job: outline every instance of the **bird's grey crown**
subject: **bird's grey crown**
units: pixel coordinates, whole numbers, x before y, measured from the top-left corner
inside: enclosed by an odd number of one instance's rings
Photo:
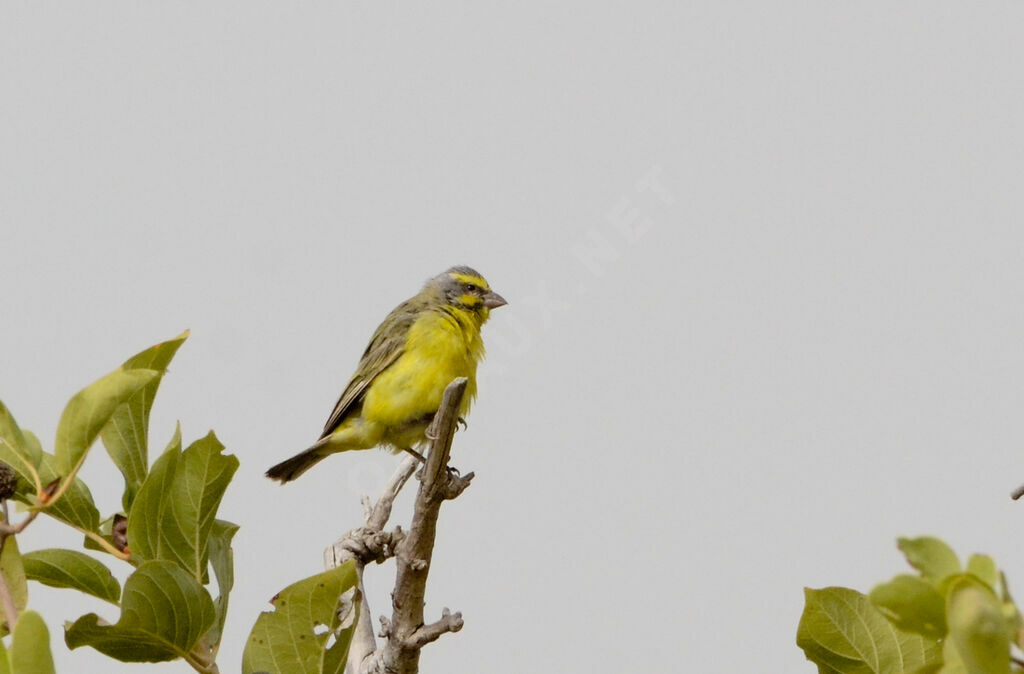
[[[454,266],[447,270],[444,274],[455,273],[466,275],[469,275],[477,277],[482,278],[482,277],[478,272],[471,268],[467,266],[463,265],[457,265],[459,266]]]
[[[453,274],[465,275],[482,278],[478,272],[468,266],[462,265],[458,266],[454,266],[428,281],[426,285],[427,288],[434,288],[444,296],[448,302],[452,302],[465,291],[465,284],[451,275]]]

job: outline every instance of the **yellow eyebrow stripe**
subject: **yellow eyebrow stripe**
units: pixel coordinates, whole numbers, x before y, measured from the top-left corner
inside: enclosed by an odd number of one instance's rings
[[[483,278],[476,276],[457,273],[450,273],[451,276],[463,283],[476,285],[482,288],[486,291],[490,290],[489,286]]]

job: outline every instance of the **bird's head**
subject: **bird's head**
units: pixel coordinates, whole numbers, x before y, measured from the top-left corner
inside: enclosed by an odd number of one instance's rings
[[[507,304],[506,300],[490,289],[488,282],[476,271],[466,266],[455,266],[431,280],[430,285],[435,285],[437,289],[442,295],[445,303],[456,308],[477,313],[484,319],[488,317],[489,311]]]

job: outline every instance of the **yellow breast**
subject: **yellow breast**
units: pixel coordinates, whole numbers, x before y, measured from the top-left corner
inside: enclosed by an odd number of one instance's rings
[[[427,311],[410,327],[403,354],[395,363],[377,377],[367,391],[362,412],[363,418],[396,429],[420,420],[438,409],[445,388],[456,377],[464,376],[469,380],[461,411],[465,415],[476,392],[476,367],[484,352],[479,323],[472,314],[448,308],[444,311]]]

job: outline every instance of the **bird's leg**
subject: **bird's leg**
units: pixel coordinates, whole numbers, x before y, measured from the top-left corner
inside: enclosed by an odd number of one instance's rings
[[[436,426],[437,416],[438,415],[434,414],[430,416],[430,421],[426,428],[424,432],[426,438],[432,441],[437,439],[437,430]]]
[[[427,439],[432,441],[437,439],[438,435],[436,425],[439,416],[433,415],[429,424],[423,433]],[[450,479],[460,479],[461,474],[459,470],[451,466],[447,466],[447,473]],[[468,425],[464,417],[459,416],[456,421],[456,430],[458,430],[458,424],[462,425],[463,429],[468,428]],[[407,449],[419,458],[425,467],[425,459],[413,450]]]
[[[407,447],[401,449],[404,451],[415,457],[420,463],[420,468],[416,475],[417,479],[422,480],[422,473],[426,466],[426,457],[422,454],[414,449]],[[461,479],[461,472],[456,468],[449,466],[446,467],[449,479]]]
[[[419,452],[411,448],[407,447],[402,449],[416,458],[420,463],[420,464],[425,465],[426,460],[424,456]]]

